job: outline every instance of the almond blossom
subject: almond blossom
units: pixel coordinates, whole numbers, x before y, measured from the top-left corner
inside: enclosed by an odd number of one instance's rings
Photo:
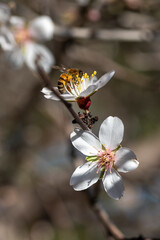
[[[38,17],[27,24],[24,18],[16,16],[11,16],[9,19],[9,24],[2,29],[0,36],[0,42],[2,49],[6,51],[6,56],[8,61],[15,67],[20,68],[25,62],[31,70],[36,70],[35,62],[38,57],[39,61],[39,65],[43,68],[44,71],[49,72],[52,66],[55,62],[54,57],[48,48],[47,48],[38,42],[43,42],[49,40],[53,37],[55,27],[50,17],[45,16]]]
[[[79,77],[76,83],[71,80],[69,84],[67,82],[67,86],[68,87],[64,86],[66,91],[64,94],[60,94],[66,101],[71,102],[77,102],[80,108],[85,110],[89,110],[88,109],[91,103],[90,96],[92,95],[101,88],[107,84],[112,77],[114,75],[115,71],[111,71],[105,74],[101,77],[98,79],[96,76],[96,71],[94,71],[94,73],[89,77],[87,73],[84,73],[81,79]],[[59,101],[59,99],[57,96],[56,97],[52,91],[45,87],[46,88],[43,88],[41,92],[44,93],[44,97],[48,99]],[[57,87],[53,88],[58,91],[58,89]]]
[[[110,116],[104,120],[100,127],[99,134],[99,139],[93,133],[89,131],[85,131],[77,128],[71,133],[71,139],[73,146],[86,156],[87,162],[77,168],[76,169],[71,177],[70,181],[70,185],[73,186],[74,190],[79,191],[84,190],[88,188],[94,184],[100,179],[102,179],[103,185],[105,190],[111,198],[118,200],[123,196],[124,192],[124,187],[122,178],[118,172],[122,172],[125,173],[134,170],[138,167],[139,163],[137,160],[136,155],[128,148],[123,147],[120,145],[122,141],[124,132],[124,126],[122,122],[118,117],[114,117]]]

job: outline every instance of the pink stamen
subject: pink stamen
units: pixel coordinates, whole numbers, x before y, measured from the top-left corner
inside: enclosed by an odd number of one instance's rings
[[[98,168],[97,172],[103,168],[105,169],[105,171],[109,170],[111,174],[111,170],[114,164],[115,160],[115,153],[110,150],[111,149],[106,149],[105,151],[101,150],[99,150],[97,156],[98,156],[97,167]]]

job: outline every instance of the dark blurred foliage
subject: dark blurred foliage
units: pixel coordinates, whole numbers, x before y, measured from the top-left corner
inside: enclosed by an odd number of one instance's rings
[[[102,189],[101,194],[101,200],[111,218],[127,237],[145,236],[155,238],[160,238],[160,117],[160,84],[159,80],[160,64],[159,26],[160,16],[160,0],[106,0],[88,1],[88,5],[82,4],[78,1],[64,0],[22,0],[14,3],[13,14],[23,16],[30,19],[38,15],[48,14],[58,26],[72,29],[73,27],[94,29],[94,35],[98,29],[126,30],[131,39],[130,41],[116,39],[112,40],[99,40],[97,35],[88,38],[84,32],[84,38],[71,36],[59,36],[57,32],[53,40],[47,46],[52,50],[57,60],[57,65],[63,64],[69,67],[77,67],[91,74],[95,69],[99,76],[112,69],[116,71],[115,76],[107,85],[92,97],[91,113],[100,118],[92,130],[97,134],[101,122],[109,115],[121,117],[125,126],[125,133],[123,145],[129,147],[134,150],[140,162],[139,168],[132,173],[123,175],[126,189],[125,195],[120,201],[111,200]],[[35,240],[55,240],[106,239],[105,231],[94,214],[89,207],[83,192],[75,192],[69,185],[69,180],[74,168],[72,162],[73,157],[80,158],[79,153],[74,153],[68,136],[73,129],[72,118],[62,104],[45,99],[40,91],[44,84],[36,76],[25,67],[20,70],[12,69],[5,61],[4,55],[1,51],[0,60],[0,79],[1,83],[0,94],[0,194],[0,238],[10,240],[28,239]],[[144,40],[140,38],[133,42],[130,30],[137,30],[149,33],[148,38]],[[50,76],[55,87],[59,76],[58,71],[53,70]],[[79,108],[75,105],[77,112]]]

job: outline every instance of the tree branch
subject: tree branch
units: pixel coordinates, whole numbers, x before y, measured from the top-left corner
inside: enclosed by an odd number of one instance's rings
[[[113,30],[107,29],[98,29],[83,27],[76,27],[68,28],[56,25],[55,32],[55,36],[60,37],[69,37],[79,39],[96,39],[106,41],[113,41],[140,42],[144,41],[147,42],[151,41],[154,39],[154,35],[151,30],[134,30],[114,29]]]

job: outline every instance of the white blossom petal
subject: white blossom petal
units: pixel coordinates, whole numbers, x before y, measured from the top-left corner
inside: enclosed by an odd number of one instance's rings
[[[0,3],[0,22],[3,23],[7,22],[9,20],[10,14],[10,10],[8,6],[6,4]]]
[[[117,148],[120,144],[123,138],[124,128],[124,126],[122,122],[118,117],[114,117],[110,116],[111,117],[106,118],[103,122],[100,127],[99,136],[99,138],[101,142],[105,147],[105,148],[113,150]]]
[[[55,61],[54,57],[50,51],[49,49],[42,45],[36,43],[30,42],[26,44],[25,43],[24,50],[24,55],[25,61],[29,68],[35,71],[36,71],[36,67],[35,62],[38,56],[39,60],[39,62],[38,63],[41,68],[43,68],[44,71],[48,73],[51,69],[52,65],[54,65]]]
[[[98,138],[91,132],[89,131],[85,131],[78,128],[77,128],[70,134],[71,141],[74,147],[76,148],[85,155],[88,156],[98,155],[96,154],[99,152],[97,151],[102,149],[101,143],[100,143]]]
[[[70,181],[70,185],[73,186],[74,190],[79,191],[84,190],[88,188],[94,184],[99,180],[100,174],[101,173],[97,173],[97,164],[94,162],[87,162],[77,168],[76,169],[72,175]]]
[[[15,42],[13,33],[10,30],[10,29],[4,26],[3,25],[0,29],[0,45],[4,51],[9,51],[15,48],[16,43]]]
[[[44,95],[45,98],[57,101],[61,101],[60,100],[51,90],[46,87],[44,87],[41,91]],[[53,88],[56,90],[57,90],[57,88]]]
[[[117,200],[121,198],[123,196],[124,192],[124,186],[123,181],[121,177],[117,171],[112,168],[112,170],[111,168],[112,173],[110,173],[109,169],[105,174],[102,180],[103,182],[104,188],[107,193],[110,197],[115,199]]]
[[[0,36],[0,44],[1,48],[5,51],[9,51],[13,49],[14,47],[12,43],[7,41],[5,37],[4,36]]]
[[[116,166],[118,171],[121,172],[129,172],[134,170],[138,167],[139,163],[136,159],[137,159],[135,154],[134,153],[134,152],[127,148],[121,148],[116,152],[115,165]]]
[[[115,73],[115,71],[111,71],[105,74],[99,79],[97,81],[95,84],[96,84],[97,90],[101,88],[106,85],[113,76]]]
[[[80,93],[79,97],[86,97],[90,95],[97,89],[96,85],[90,85],[88,88]]]
[[[21,17],[17,16],[11,16],[9,20],[9,21],[13,28],[14,27],[17,31],[18,27],[20,29],[24,27],[25,25],[25,19]]]
[[[40,91],[44,94],[47,95],[53,94],[52,93],[52,92],[49,88],[45,87]]]
[[[56,101],[60,101],[60,100],[56,95],[52,94],[53,95],[44,95],[45,98],[48,99]]]
[[[21,68],[23,65],[24,61],[22,53],[20,48],[18,47],[16,47],[11,51],[6,52],[6,56],[7,60],[12,67],[17,68]]]
[[[48,40],[52,39],[55,27],[53,22],[51,18],[47,16],[42,16],[40,17],[39,17],[31,21],[29,25],[29,30],[33,38],[34,38],[40,41],[47,40]]]
[[[97,80],[97,76],[93,75],[94,76],[90,76],[89,79],[88,79],[83,76],[81,80],[82,80],[82,83],[84,87],[84,89],[87,89],[90,85],[94,85],[94,84]]]
[[[93,76],[89,78],[89,82],[93,83],[92,84],[96,83],[98,79],[96,75],[93,75]]]
[[[61,94],[61,95],[64,99],[65,100],[69,102],[75,102],[76,100],[75,96],[68,94]]]
[[[65,100],[69,102],[75,102],[76,101],[74,96],[67,94],[63,94],[61,95],[64,99]],[[60,100],[56,95],[55,96],[53,92],[51,95],[44,95],[45,98],[57,101],[61,101]]]
[[[45,89],[44,87],[41,91],[44,95],[45,98],[53,100],[60,101],[60,99],[49,89],[45,87]],[[75,96],[68,94],[60,94],[64,99],[65,100],[69,102],[74,102],[76,101]],[[57,88],[53,88],[56,90],[57,90]]]

